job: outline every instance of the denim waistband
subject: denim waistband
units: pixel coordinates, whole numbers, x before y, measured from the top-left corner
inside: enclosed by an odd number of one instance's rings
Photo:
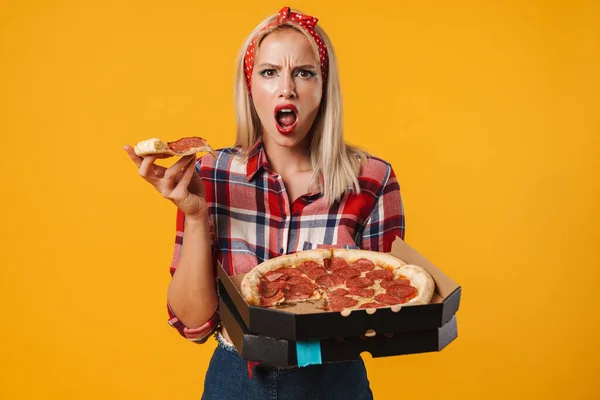
[[[231,353],[238,355],[238,353],[234,345],[225,339],[223,335],[222,335],[220,331],[217,331],[216,335],[216,339],[218,343],[219,346]]]

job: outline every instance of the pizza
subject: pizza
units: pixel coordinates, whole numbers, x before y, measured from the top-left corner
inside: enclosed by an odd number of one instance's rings
[[[216,158],[215,152],[205,139],[198,137],[187,137],[171,142],[164,142],[157,138],[153,138],[142,141],[136,144],[134,147],[135,154],[142,157],[150,155],[157,155],[157,158],[166,158],[174,156],[185,156],[197,153],[198,152],[208,152]]]
[[[341,311],[347,309],[369,309],[396,306],[427,304],[431,301],[435,285],[433,279],[425,269],[416,265],[410,265],[388,254],[364,250],[330,249],[318,249],[299,252],[292,254],[273,258],[261,263],[244,276],[241,285],[241,294],[249,305],[264,307],[278,307],[308,301],[318,301],[322,309],[328,311]]]

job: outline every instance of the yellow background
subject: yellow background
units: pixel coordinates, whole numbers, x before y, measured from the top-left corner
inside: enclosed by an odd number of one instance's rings
[[[401,184],[407,219],[407,240],[464,287],[458,319],[459,338],[442,352],[366,360],[376,399],[430,398],[465,399],[598,399],[599,313],[598,279],[600,232],[599,192],[600,108],[600,9],[598,1],[562,1],[342,2],[302,1],[290,5],[318,17],[332,38],[341,66],[347,140],[393,163]],[[154,136],[170,140],[197,133],[217,147],[231,146],[235,136],[232,97],[234,58],[243,39],[260,20],[287,4],[277,1],[208,3],[199,1],[12,1],[0,1],[0,114],[2,190],[2,258],[0,338],[0,399],[199,399],[204,375],[215,341],[199,346],[184,341],[166,323],[165,299],[174,232],[175,209],[138,176],[121,146]]]

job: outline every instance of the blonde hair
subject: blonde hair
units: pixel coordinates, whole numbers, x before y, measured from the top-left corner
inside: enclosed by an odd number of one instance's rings
[[[326,82],[320,108],[312,128],[312,138],[310,148],[310,158],[313,169],[313,176],[309,185],[318,189],[323,193],[326,202],[329,206],[341,198],[348,189],[357,194],[360,190],[358,178],[362,164],[366,161],[367,155],[365,151],[344,141],[341,91],[339,81],[337,61],[331,41],[325,32],[317,25],[315,30],[321,38],[328,52],[328,76],[322,78]],[[319,60],[318,47],[311,35],[290,21],[261,32],[264,27],[275,20],[278,15],[275,14],[261,22],[245,40],[237,57],[234,96],[237,126],[236,143],[241,149],[240,154],[243,159],[248,159],[250,149],[254,146],[261,136],[261,123],[246,86],[244,66],[244,56],[248,47],[255,36],[260,34],[256,42],[255,54],[263,38],[271,32],[284,28],[293,28],[305,35],[314,51],[316,59]]]

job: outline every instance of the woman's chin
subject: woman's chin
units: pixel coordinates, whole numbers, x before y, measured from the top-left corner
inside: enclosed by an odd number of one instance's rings
[[[299,144],[302,139],[306,134],[302,135],[299,129],[295,129],[292,133],[282,133],[276,128],[268,131],[268,139],[278,145],[282,147],[295,147]]]
[[[275,140],[276,144],[282,147],[284,147],[293,148],[297,146],[298,142],[294,137],[288,136],[280,135]]]

